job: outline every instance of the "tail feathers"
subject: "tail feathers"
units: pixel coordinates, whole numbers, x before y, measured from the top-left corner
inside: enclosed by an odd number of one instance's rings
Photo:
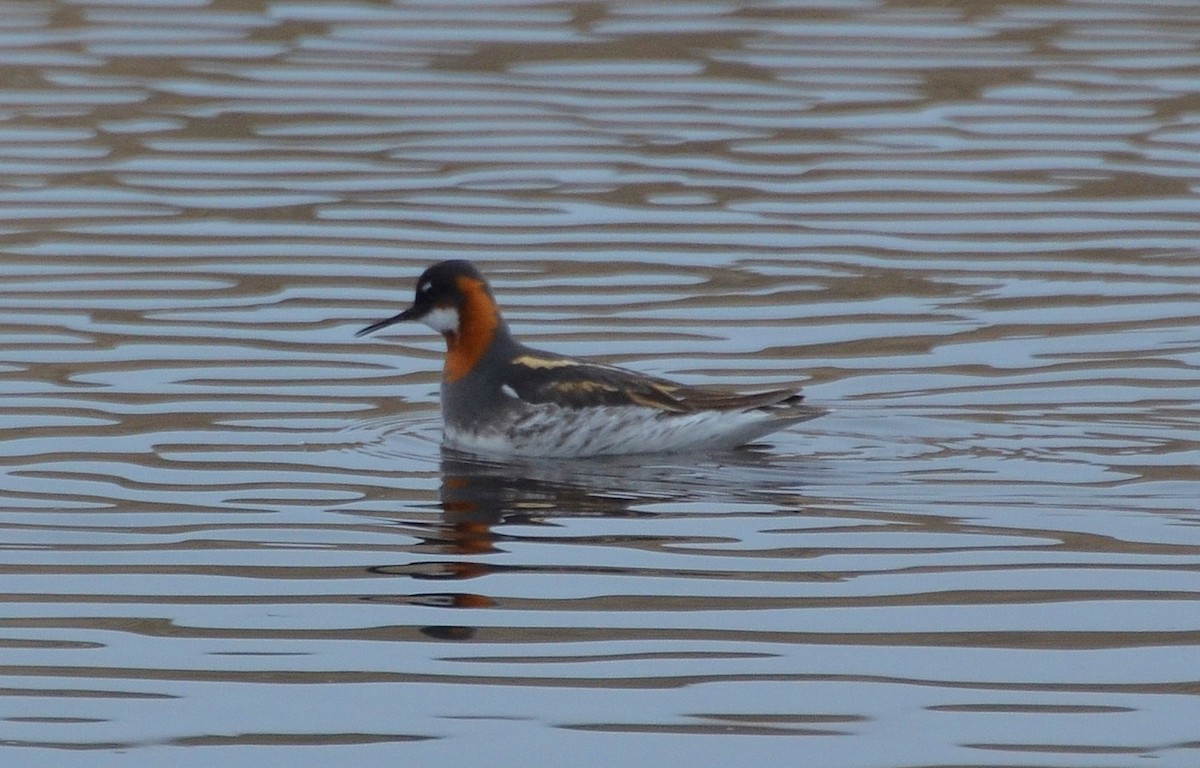
[[[813,419],[828,413],[826,409],[805,403],[803,394],[794,392],[779,400],[752,409],[769,414],[777,420],[788,424],[792,424]]]

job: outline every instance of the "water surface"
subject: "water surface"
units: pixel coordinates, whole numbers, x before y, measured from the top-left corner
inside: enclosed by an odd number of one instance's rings
[[[575,765],[1070,766],[1196,765],[1200,579],[1197,402],[1200,398],[1199,17],[1190,3],[515,3],[81,2],[4,3],[0,17],[0,577],[0,750],[11,765],[526,765],[569,758]],[[403,307],[422,268],[446,257],[475,259],[491,278],[514,330],[528,342],[691,382],[765,387],[798,380],[830,414],[732,454],[501,464],[441,452],[436,394],[442,342],[421,326],[356,340],[354,331]]]

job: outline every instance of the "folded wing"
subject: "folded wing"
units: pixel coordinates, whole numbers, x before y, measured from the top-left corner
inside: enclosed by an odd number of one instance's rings
[[[613,367],[570,358],[536,354],[525,354],[512,359],[504,382],[520,399],[533,403],[551,403],[566,407],[615,406],[640,406],[668,413],[691,413],[708,410],[728,411],[769,410],[787,410],[799,404],[803,397],[794,389],[779,389],[751,394],[739,394],[713,388],[690,386]]]

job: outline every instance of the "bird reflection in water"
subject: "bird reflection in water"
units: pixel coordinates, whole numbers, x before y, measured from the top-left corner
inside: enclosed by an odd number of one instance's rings
[[[425,536],[425,544],[455,558],[372,568],[370,572],[426,580],[471,580],[498,573],[579,573],[585,570],[612,573],[615,568],[578,565],[519,565],[488,562],[489,556],[505,552],[505,542],[564,542],[566,538],[514,533],[511,528],[555,527],[553,520],[583,517],[655,517],[660,513],[644,509],[656,504],[711,503],[718,513],[723,505],[751,502],[776,506],[802,506],[798,490],[813,467],[784,461],[753,446],[719,454],[661,457],[625,456],[583,460],[494,461],[444,448],[442,452],[440,502],[442,521]],[[450,608],[490,608],[498,606],[497,600],[473,591],[408,594],[401,603]],[[428,636],[450,640],[472,639],[476,629],[464,626],[430,626],[420,630]]]

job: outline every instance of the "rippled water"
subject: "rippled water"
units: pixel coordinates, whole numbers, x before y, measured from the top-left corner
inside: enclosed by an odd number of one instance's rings
[[[1200,522],[1197,402],[1200,397],[1200,18],[1191,2],[353,3],[83,1],[0,3],[0,545],[0,749],[5,765],[528,765],[1105,766],[1200,764]],[[440,454],[436,391],[442,343],[420,326],[356,340],[353,331],[404,306],[421,268],[447,256],[477,259],[526,341],[693,382],[762,386],[800,379],[830,414],[735,454],[499,464]]]

